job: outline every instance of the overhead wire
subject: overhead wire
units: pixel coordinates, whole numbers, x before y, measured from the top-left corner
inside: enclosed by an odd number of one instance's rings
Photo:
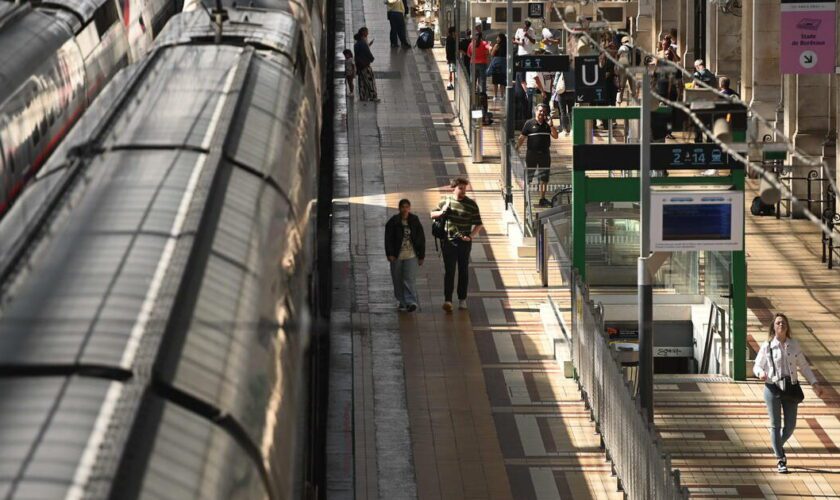
[[[790,197],[792,204],[800,202],[791,189],[777,180],[775,175],[747,158],[730,146],[716,137],[712,131],[705,125],[696,113],[683,104],[668,99],[649,89],[640,90],[650,92],[652,96],[665,104],[679,109],[692,119],[696,126],[725,152],[740,162],[744,164],[747,169],[752,169],[759,173],[763,178],[785,195]],[[622,63],[614,57],[584,30],[577,30],[570,28],[561,12],[556,5],[553,7],[557,16],[561,21],[565,31],[573,35],[580,35],[586,39],[589,45],[596,49],[614,64],[625,69],[628,78],[632,79],[638,86],[643,82],[630,70],[632,67]],[[840,245],[840,235],[835,234],[821,219],[803,207],[802,209],[807,219],[819,227],[824,234]],[[673,63],[667,59],[654,56],[657,61],[661,59]],[[673,62],[674,66],[681,70],[683,69]],[[745,104],[739,99],[736,104]],[[833,188],[837,194],[836,186],[832,183]],[[722,94],[720,95],[725,98],[730,97]],[[648,71],[646,67],[642,67],[644,71]]]

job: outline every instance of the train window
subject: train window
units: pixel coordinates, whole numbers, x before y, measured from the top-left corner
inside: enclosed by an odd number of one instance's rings
[[[101,39],[110,27],[119,22],[119,16],[117,6],[115,0],[106,0],[97,10],[94,15],[95,26]]]

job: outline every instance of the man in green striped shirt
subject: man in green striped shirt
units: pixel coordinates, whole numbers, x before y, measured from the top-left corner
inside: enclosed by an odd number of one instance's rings
[[[445,301],[442,308],[447,312],[453,311],[452,299],[456,267],[458,272],[458,287],[459,309],[467,309],[467,296],[469,277],[468,272],[469,259],[473,238],[481,231],[482,223],[478,206],[475,201],[465,195],[470,182],[461,176],[451,180],[450,185],[454,193],[441,200],[436,211],[430,213],[433,220],[445,215],[447,238],[442,239],[442,250],[445,268],[444,285]]]

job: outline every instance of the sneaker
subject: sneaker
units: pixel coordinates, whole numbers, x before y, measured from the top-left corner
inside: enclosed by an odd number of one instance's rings
[[[780,473],[784,474],[788,473],[788,469],[786,465],[786,457],[783,457],[778,460],[777,470],[779,474]]]
[[[398,307],[398,311],[403,312],[404,312],[407,310],[407,306],[403,304],[399,304]]]
[[[408,313],[409,312],[413,312],[417,310],[417,305],[415,304],[409,304],[406,309]]]
[[[468,309],[467,302],[464,298],[463,300],[459,300],[459,309],[462,310],[466,310]]]
[[[447,301],[443,303],[442,309],[448,313],[450,313],[453,311],[453,307],[452,302],[448,301]]]
[[[446,90],[454,90],[454,88],[453,83],[452,85],[451,83],[447,85]]]

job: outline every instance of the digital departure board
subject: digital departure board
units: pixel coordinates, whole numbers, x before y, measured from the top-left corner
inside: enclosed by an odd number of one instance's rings
[[[744,198],[743,192],[726,190],[690,191],[671,190],[665,191],[654,190],[651,194],[651,219],[650,242],[653,251],[736,251],[743,250]]]

